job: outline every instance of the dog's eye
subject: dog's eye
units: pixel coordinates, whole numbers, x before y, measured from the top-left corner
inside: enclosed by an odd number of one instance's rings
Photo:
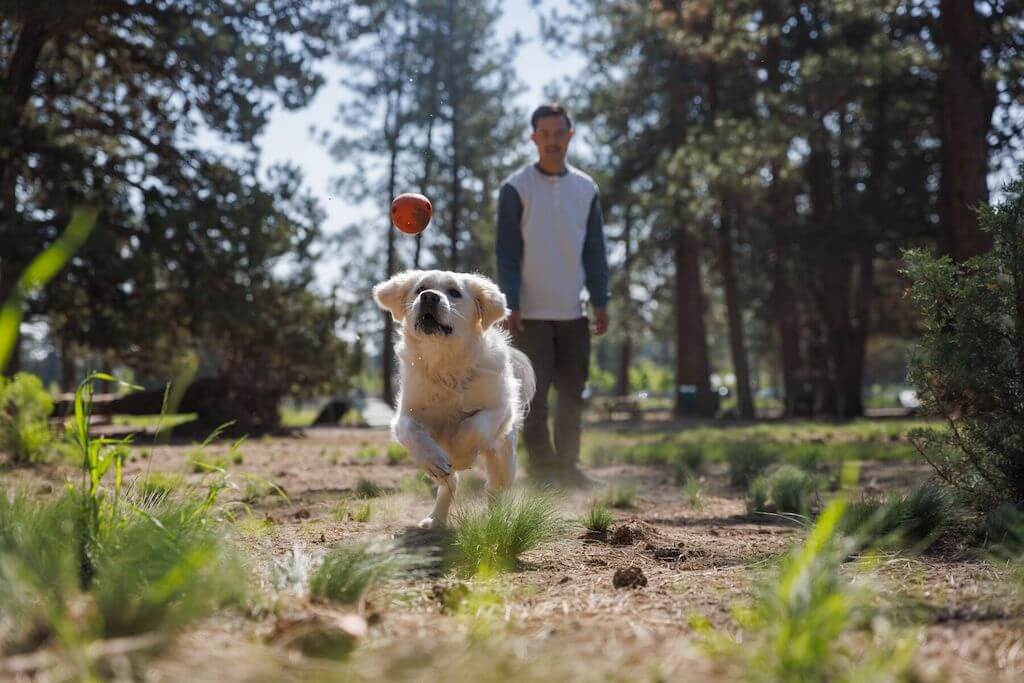
[[[449,297],[454,299],[458,299],[462,298],[462,293],[458,290],[453,288],[446,291]]]

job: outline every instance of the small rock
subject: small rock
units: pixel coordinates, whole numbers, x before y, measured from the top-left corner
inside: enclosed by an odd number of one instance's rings
[[[321,533],[319,540],[319,543],[323,544],[327,542],[326,541],[324,533]]]
[[[293,515],[294,518],[299,520],[304,519],[309,519],[311,516],[310,510],[304,508],[296,511]]]
[[[569,582],[571,578],[567,575],[563,575],[559,581],[559,584],[564,584]]]
[[[338,616],[317,614],[287,619],[283,618],[279,619],[270,640],[287,650],[296,650],[307,656],[320,658],[339,659],[348,655],[354,648],[358,640],[367,634],[367,622],[360,615],[351,614]]]
[[[640,567],[636,566],[630,566],[623,568],[617,569],[613,577],[613,586],[616,588],[639,588],[646,587],[648,583],[647,579]]]
[[[53,492],[53,488],[52,484],[48,483],[42,483],[38,488],[38,493],[43,494],[49,494]]]

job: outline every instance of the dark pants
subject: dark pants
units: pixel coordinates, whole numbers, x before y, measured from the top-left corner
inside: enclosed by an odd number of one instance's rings
[[[537,389],[524,424],[523,434],[529,458],[528,464],[531,474],[541,477],[563,473],[575,467],[579,459],[583,392],[589,371],[590,335],[588,318],[571,320],[523,320],[524,329],[514,335],[514,344],[530,358],[536,377]],[[557,391],[557,401],[554,428],[554,449],[552,445],[548,425],[549,415],[548,396],[552,383]]]

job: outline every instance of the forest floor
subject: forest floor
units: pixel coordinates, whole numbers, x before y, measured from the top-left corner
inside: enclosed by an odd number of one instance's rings
[[[343,607],[312,603],[301,594],[303,574],[328,547],[354,540],[391,539],[400,546],[423,548],[438,540],[414,529],[431,505],[430,493],[407,458],[393,463],[385,455],[391,436],[384,430],[325,428],[290,437],[246,441],[231,455],[227,442],[207,446],[203,458],[224,461],[237,488],[224,494],[223,501],[246,500],[235,508],[235,532],[263,585],[259,605],[230,610],[192,625],[146,668],[147,681],[324,680],[558,680],[729,680],[736,670],[708,653],[690,624],[699,615],[724,632],[735,632],[734,608],[750,604],[777,559],[806,536],[804,526],[781,518],[747,514],[744,491],[730,485],[724,463],[710,462],[703,467],[698,486],[680,487],[668,465],[619,462],[608,450],[638,438],[655,439],[676,433],[675,427],[656,425],[642,428],[590,426],[585,434],[587,453],[604,453],[586,470],[597,482],[612,486],[628,482],[636,497],[618,510],[608,538],[594,538],[577,523],[555,540],[527,553],[515,572],[463,581],[440,569],[410,574],[375,588],[361,606]],[[963,550],[947,549],[920,555],[886,554],[872,571],[872,585],[907,616],[902,627],[916,639],[915,668],[923,680],[1015,681],[1024,678],[1024,603],[1004,569]],[[306,658],[280,645],[294,625],[352,615],[359,614],[369,629],[343,664]],[[126,479],[159,472],[198,482],[204,475],[195,472],[196,445],[145,446],[140,443],[127,467]],[[928,469],[911,458],[885,458],[860,461],[859,489],[872,494],[903,490],[930,477]],[[850,439],[877,438],[880,449],[903,443],[899,425],[874,433],[871,426],[852,431],[825,425],[771,434],[830,447]],[[72,467],[52,464],[5,472],[6,484],[48,493],[76,475]],[[591,491],[559,492],[555,498],[566,520],[579,520],[602,491],[600,484]],[[638,567],[647,579],[644,588],[616,588],[612,576],[624,567]],[[482,499],[482,474],[471,472],[458,493],[463,500]],[[367,499],[355,496],[361,479],[378,484],[381,494]],[[272,576],[292,576],[291,586],[273,582]]]

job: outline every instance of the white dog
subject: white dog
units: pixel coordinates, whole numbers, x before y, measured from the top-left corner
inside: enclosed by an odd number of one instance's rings
[[[483,276],[441,271],[406,271],[375,287],[374,297],[401,325],[401,338],[395,349],[400,363],[400,387],[398,411],[392,425],[394,437],[439,485],[435,505],[431,514],[419,523],[422,528],[444,527],[458,480],[458,471],[471,468],[478,454],[484,455],[489,495],[511,485],[516,469],[516,433],[535,390],[535,377],[528,358],[510,345],[507,333],[494,326],[507,315],[506,299],[495,284]]]

